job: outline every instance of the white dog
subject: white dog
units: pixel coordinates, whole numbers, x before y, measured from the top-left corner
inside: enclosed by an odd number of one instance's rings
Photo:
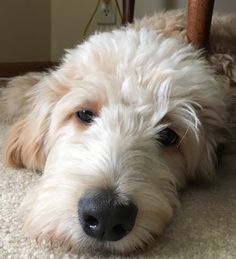
[[[8,112],[14,115],[27,102],[19,119],[10,130],[6,143],[5,156],[8,165],[43,171],[41,179],[35,189],[30,192],[23,205],[25,216],[25,229],[28,234],[39,241],[46,239],[53,244],[62,245],[69,249],[105,249],[113,252],[126,253],[142,248],[156,236],[160,234],[173,217],[173,211],[178,202],[177,191],[190,180],[197,178],[211,179],[214,175],[217,162],[216,151],[218,145],[229,141],[236,90],[236,16],[215,17],[213,21],[210,48],[207,58],[186,41],[185,15],[181,10],[144,18],[125,28],[93,35],[86,42],[67,52],[63,61],[57,69],[46,74],[38,75],[31,74],[14,79],[3,93]]]

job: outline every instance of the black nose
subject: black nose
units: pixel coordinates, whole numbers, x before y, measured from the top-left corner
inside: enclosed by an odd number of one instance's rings
[[[80,223],[85,233],[90,236],[102,241],[115,241],[119,240],[128,234],[132,229],[135,223],[137,212],[137,207],[129,200],[123,201],[119,201],[119,197],[114,191],[110,190],[98,190],[100,191],[86,193],[79,201],[78,207],[78,211]]]

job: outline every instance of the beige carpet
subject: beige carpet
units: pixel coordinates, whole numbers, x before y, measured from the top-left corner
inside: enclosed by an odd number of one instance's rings
[[[129,258],[158,258],[162,259],[173,258],[200,259],[236,258],[236,155],[228,155],[223,157],[218,179],[212,186],[200,185],[194,185],[180,195],[182,205],[176,212],[175,220],[167,230],[163,237],[156,241],[146,252],[139,255],[132,256]],[[98,254],[96,255],[65,253],[59,249],[51,250],[48,245],[38,246],[35,242],[24,238],[21,234],[22,223],[18,215],[18,208],[25,194],[37,181],[39,176],[25,170],[16,170],[9,168],[5,168],[2,162],[2,143],[8,126],[1,119],[0,124],[0,259],[10,258],[15,259],[47,259],[56,258],[60,259],[73,258],[116,258],[115,256]]]

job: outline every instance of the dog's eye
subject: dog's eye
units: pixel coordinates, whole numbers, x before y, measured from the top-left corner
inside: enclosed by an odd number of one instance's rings
[[[166,146],[170,146],[175,145],[178,141],[178,135],[171,129],[170,128],[166,128],[159,132],[157,139],[160,143]]]
[[[76,115],[79,120],[84,123],[89,124],[93,122],[95,115],[92,111],[86,110],[81,110],[77,112],[76,111]]]

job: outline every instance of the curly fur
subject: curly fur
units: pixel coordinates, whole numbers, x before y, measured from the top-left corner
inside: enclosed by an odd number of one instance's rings
[[[114,252],[126,253],[142,248],[156,236],[162,233],[165,227],[172,220],[174,208],[178,205],[177,190],[186,186],[187,181],[201,177],[210,179],[214,176],[217,163],[216,152],[218,145],[232,140],[230,132],[233,124],[236,90],[236,16],[215,16],[213,20],[209,51],[206,56],[186,41],[185,14],[181,11],[174,11],[143,18],[125,28],[103,33],[97,33],[73,50],[69,50],[58,68],[43,75],[28,75],[14,79],[4,93],[7,112],[14,114],[23,103],[27,103],[18,121],[12,127],[7,137],[5,149],[5,159],[8,165],[44,171],[40,181],[24,200],[25,229],[28,234],[38,240],[47,239],[53,244],[57,244],[74,249],[107,249]],[[78,221],[77,208],[78,201],[87,190],[100,187],[105,188],[111,186],[115,188],[121,201],[128,197],[138,206],[138,214],[134,228],[127,236],[116,242],[98,242],[85,234]],[[180,140],[177,146],[163,147],[156,139],[160,131],[168,125],[177,132]],[[75,114],[81,107],[95,111],[99,115],[90,127],[84,126],[76,119]],[[12,100],[19,99],[18,105],[12,105]]]

